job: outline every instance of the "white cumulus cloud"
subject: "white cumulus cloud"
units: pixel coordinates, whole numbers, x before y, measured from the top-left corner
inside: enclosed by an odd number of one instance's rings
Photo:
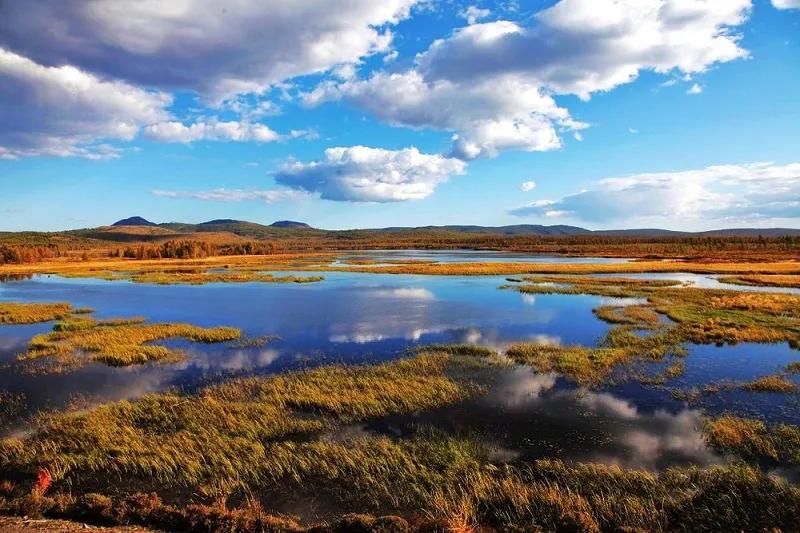
[[[413,147],[396,151],[362,146],[326,148],[324,159],[307,163],[291,162],[284,164],[275,175],[276,183],[298,190],[319,193],[323,199],[342,201],[367,202],[391,202],[426,198],[433,193],[436,187],[448,179],[451,175],[463,173],[466,165],[463,161],[436,154],[425,154]]]
[[[800,9],[800,0],[772,0],[772,4],[775,8],[780,9]]]
[[[525,181],[520,184],[520,190],[527,192],[533,190],[536,186],[536,182],[534,181]]]
[[[553,150],[561,146],[560,131],[578,131],[588,125],[573,119],[568,110],[558,106],[551,95],[576,95],[587,100],[593,93],[610,90],[636,79],[642,70],[666,74],[676,71],[685,75],[701,73],[716,64],[747,56],[734,29],[745,22],[751,7],[751,0],[706,1],[696,0],[662,0],[654,3],[638,0],[562,0],[555,5],[536,14],[531,26],[505,20],[472,24],[434,42],[428,50],[418,55],[413,69],[393,74],[379,72],[364,80],[349,80],[343,83],[326,82],[304,97],[309,105],[335,99],[347,100],[391,124],[420,128],[431,128],[454,132],[453,155],[466,159],[496,155],[499,150],[516,149],[531,151]]]
[[[322,85],[304,96],[305,103],[315,105],[323,101],[345,98],[390,124],[418,128],[431,128],[458,132],[454,139],[452,155],[465,159],[495,155],[502,149],[521,149],[531,151],[544,151],[561,147],[557,127],[581,128],[586,126],[571,119],[567,110],[559,107],[551,96],[544,94],[539,88],[525,84],[512,75],[463,85],[444,80],[429,85],[418,70],[395,74],[379,73],[369,79],[336,84],[330,83]]]
[[[145,136],[153,140],[164,142],[175,142],[186,143],[203,140],[273,142],[281,139],[280,135],[263,124],[234,121],[201,121],[186,125],[177,121],[168,121],[149,125],[144,130]]]
[[[473,5],[468,7],[460,12],[459,16],[466,20],[468,24],[472,25],[478,21],[487,17],[492,13],[489,9],[481,8]]]
[[[721,165],[679,172],[649,173],[601,180],[594,187],[554,200],[539,200],[512,210],[511,213],[520,216],[545,216],[555,218],[563,217],[598,223],[625,220],[650,220],[655,221],[700,220],[732,222],[751,221],[800,220],[800,163],[777,165],[770,163],[753,163],[740,165]]]
[[[300,75],[327,71],[339,65],[356,62],[362,57],[387,50],[393,36],[388,27],[407,17],[416,0],[349,0],[338,2],[326,0],[272,0],[268,2],[219,2],[215,0],[175,0],[167,2],[152,0],[43,0],[35,2],[4,2],[0,19],[0,44],[44,64],[69,64],[92,72],[146,86],[197,91],[215,101],[243,93],[259,93],[269,86]]]
[[[687,94],[694,95],[699,94],[703,92],[703,88],[699,84],[695,83],[687,90]]]
[[[0,157],[9,159],[27,156],[78,156],[90,158],[107,158],[117,156],[117,150],[107,145],[97,144],[98,140],[131,140],[144,125],[164,120],[169,116],[165,109],[173,100],[166,93],[149,91],[118,81],[108,81],[72,66],[46,66],[0,47]]]

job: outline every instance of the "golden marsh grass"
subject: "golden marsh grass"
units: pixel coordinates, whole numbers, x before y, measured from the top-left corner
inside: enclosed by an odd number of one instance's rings
[[[8,302],[0,302],[0,324],[24,324],[44,322],[60,319],[70,315],[74,311],[71,305],[67,303],[30,303]]]
[[[52,358],[68,368],[85,360],[98,362],[111,366],[125,366],[153,361],[178,361],[184,356],[183,352],[163,346],[150,344],[155,341],[173,338],[184,338],[195,342],[212,343],[238,339],[241,334],[240,329],[227,327],[203,328],[187,324],[174,324],[166,323],[148,324],[141,318],[98,320],[88,317],[71,317],[55,324],[52,332],[33,336],[26,351],[17,358],[22,361],[31,361],[43,358]]]
[[[484,392],[470,376],[471,359],[490,362],[489,352],[463,346],[425,348],[415,357],[371,366],[331,366],[274,376],[231,380],[187,395],[170,392],[97,406],[87,411],[41,415],[36,430],[24,437],[3,439],[0,446],[0,511],[17,514],[57,516],[104,524],[141,524],[173,531],[310,531],[301,519],[280,516],[270,505],[279,495],[335,502],[337,513],[326,523],[312,524],[315,532],[362,531],[502,531],[530,529],[552,531],[651,531],[791,528],[800,512],[800,490],[753,467],[742,465],[676,468],[659,473],[595,464],[575,464],[554,460],[493,462],[485,444],[468,437],[449,436],[429,428],[400,439],[366,433],[346,440],[318,438],[351,424],[384,416],[444,406]],[[796,460],[797,427],[772,428],[718,418],[709,422],[707,438],[714,446],[735,453],[752,449],[756,455]],[[400,516],[374,516],[386,512]]]

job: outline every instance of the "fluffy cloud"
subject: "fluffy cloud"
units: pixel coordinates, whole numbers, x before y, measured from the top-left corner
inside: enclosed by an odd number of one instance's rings
[[[479,8],[476,6],[470,6],[465,9],[459,13],[459,16],[465,19],[469,25],[475,24],[479,20],[483,19],[489,16],[491,13],[490,9]]]
[[[775,8],[780,9],[800,9],[800,0],[772,0],[772,4]]]
[[[576,94],[586,99],[594,92],[608,90],[635,79],[640,71],[647,69],[662,73],[677,69],[685,73],[703,72],[714,63],[728,61],[745,56],[746,52],[738,46],[737,38],[730,30],[744,22],[751,6],[750,0],[731,0],[724,2],[710,2],[695,0],[664,0],[657,2],[643,2],[638,0],[563,0],[554,6],[539,13],[535,17],[537,24],[531,27],[523,27],[514,22],[501,21],[464,28],[448,39],[436,41],[419,59],[420,68],[428,80],[471,80],[493,74],[517,73],[531,83],[543,85],[560,94]]]
[[[496,155],[500,149],[521,149],[531,151],[553,150],[561,145],[556,128],[581,128],[585,126],[571,119],[567,110],[560,108],[550,96],[544,94],[536,87],[525,84],[515,76],[506,76],[464,85],[444,80],[429,84],[417,70],[394,74],[379,73],[367,80],[359,80],[337,84],[325,83],[303,97],[307,105],[315,105],[323,101],[345,98],[390,124],[418,128],[430,127],[441,130],[456,131],[451,155],[464,159]]]
[[[528,192],[536,188],[536,182],[534,181],[525,181],[520,184],[520,190],[525,191],[523,192]]]
[[[178,142],[185,143],[202,140],[254,141],[259,142],[270,142],[280,140],[281,136],[263,124],[234,121],[218,122],[213,121],[209,122],[201,121],[188,125],[175,121],[169,121],[150,125],[144,129],[145,136],[153,140],[165,142]]]
[[[450,175],[463,173],[466,164],[460,160],[437,155],[423,154],[413,147],[396,151],[359,146],[327,148],[324,160],[306,163],[296,162],[285,164],[275,175],[276,183],[298,190],[320,193],[321,197],[330,200],[364,202],[391,202],[426,198],[431,194],[439,184],[447,180]]]
[[[236,202],[252,200],[260,200],[267,203],[271,203],[303,196],[302,192],[291,190],[278,189],[264,190],[259,190],[251,189],[249,190],[221,188],[207,191],[177,191],[156,189],[152,191],[153,195],[161,197],[177,199],[196,199],[209,201]]]
[[[114,157],[118,151],[108,145],[96,145],[97,139],[130,140],[137,134],[142,126],[167,119],[169,114],[164,110],[171,102],[171,97],[165,93],[147,91],[119,81],[107,81],[72,66],[48,67],[0,47],[0,158],[13,158],[38,155],[57,156],[79,156],[96,159]]]
[[[634,80],[643,69],[665,74],[675,70],[689,75],[703,72],[712,65],[747,56],[732,30],[745,21],[751,6],[750,0],[711,2],[696,0],[663,0],[655,3],[636,0],[564,0],[537,14],[531,27],[505,20],[471,25],[456,31],[451,37],[435,41],[428,50],[417,56],[414,70],[394,74],[378,73],[366,80],[324,84],[305,97],[308,104],[334,99],[348,100],[392,124],[456,132],[453,154],[465,158],[491,156],[504,149],[549,150],[560,147],[559,130],[579,130],[587,125],[571,119],[568,111],[555,104],[552,94],[571,94],[586,99],[597,91],[607,91]]]
[[[800,162],[781,166],[764,162],[743,165],[722,165],[680,172],[643,174],[602,180],[593,188],[555,200],[540,200],[510,211],[517,216],[543,216],[557,218],[564,217],[599,223],[621,220],[676,220],[698,219],[727,221],[800,219]]]
[[[700,94],[703,92],[703,88],[698,83],[694,83],[687,91],[687,94],[692,95]]]
[[[195,90],[217,101],[240,93],[261,92],[268,86],[301,75],[326,71],[340,64],[356,62],[364,56],[386,50],[391,41],[392,34],[386,27],[406,17],[416,0],[348,0],[336,2],[325,0],[273,0],[269,2],[218,2],[214,0],[178,0],[167,2],[152,0],[46,0],[37,2],[4,2],[0,19],[0,44],[46,65],[70,64],[89,71],[151,87]]]

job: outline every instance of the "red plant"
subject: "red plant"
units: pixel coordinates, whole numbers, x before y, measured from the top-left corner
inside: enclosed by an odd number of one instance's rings
[[[0,492],[4,495],[8,496],[12,494],[14,489],[14,484],[8,480],[4,480],[0,482]]]
[[[37,471],[36,480],[33,488],[33,492],[38,495],[43,495],[48,489],[51,485],[53,481],[53,476],[45,469],[41,468]]]

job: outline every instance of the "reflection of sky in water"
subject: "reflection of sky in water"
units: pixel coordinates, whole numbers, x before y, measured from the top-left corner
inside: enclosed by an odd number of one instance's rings
[[[800,289],[796,288],[780,287],[759,287],[733,284],[720,282],[717,275],[712,275],[689,273],[627,273],[623,274],[596,274],[596,276],[609,277],[619,277],[645,279],[662,279],[673,280],[686,283],[691,287],[714,289],[725,289],[741,291],[774,292],[800,294]]]
[[[189,357],[181,363],[166,365],[148,365],[117,370],[93,364],[66,375],[25,376],[16,368],[0,369],[0,386],[27,394],[32,405],[63,405],[73,394],[82,393],[104,399],[126,398],[173,386],[189,386],[230,373],[263,373],[333,362],[358,362],[382,360],[402,354],[407,348],[420,344],[469,342],[500,348],[517,341],[562,342],[591,344],[604,335],[609,326],[592,318],[591,311],[601,300],[593,296],[542,295],[532,299],[513,291],[498,290],[503,277],[453,277],[389,276],[347,273],[327,273],[325,281],[315,284],[213,284],[202,286],[164,286],[42,276],[0,284],[0,301],[68,301],[74,305],[93,307],[100,318],[142,316],[151,321],[186,322],[202,326],[230,325],[241,328],[246,336],[279,335],[280,339],[260,348],[234,348],[221,344],[204,345],[175,340],[166,344],[187,350]],[[11,362],[32,335],[51,330],[51,324],[0,327],[0,359]],[[576,322],[575,316],[586,316],[587,320]]]
[[[478,437],[496,448],[497,459],[554,457],[582,461],[597,461],[629,467],[653,469],[679,464],[710,464],[719,462],[718,456],[706,447],[700,431],[702,423],[700,412],[675,405],[673,411],[662,408],[650,410],[640,408],[634,402],[620,398],[609,392],[598,392],[572,387],[552,374],[536,374],[528,367],[515,367],[501,371],[500,377],[494,381],[488,395],[458,405],[419,413],[409,416],[395,416],[360,426],[364,430],[397,435],[407,435],[420,428],[433,426],[448,433]]]

